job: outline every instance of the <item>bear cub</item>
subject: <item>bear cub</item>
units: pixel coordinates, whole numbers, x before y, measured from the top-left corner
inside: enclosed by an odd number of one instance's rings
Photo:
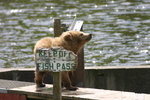
[[[75,54],[79,54],[78,53],[82,47],[85,43],[91,40],[92,36],[92,34],[86,33],[79,31],[69,31],[62,33],[62,35],[58,37],[53,38],[47,37],[43,38],[38,41],[37,42],[35,45],[34,50],[34,54],[35,54],[37,49],[40,48],[47,48],[56,47],[54,46],[58,47],[58,46],[67,50],[71,51]],[[73,72],[71,71],[63,71],[65,72],[61,72],[62,85],[65,87],[66,87],[66,89],[71,90],[75,90],[79,89],[77,87],[73,87],[72,84],[71,80],[73,79]],[[43,82],[44,76],[46,72],[47,71],[39,72],[37,69],[35,72],[35,76],[34,80],[38,88],[39,87],[45,87],[45,84]],[[35,56],[34,59],[36,59]]]

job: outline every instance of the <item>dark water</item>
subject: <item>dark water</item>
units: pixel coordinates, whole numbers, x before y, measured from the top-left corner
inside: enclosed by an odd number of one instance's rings
[[[53,0],[0,0],[0,68],[18,67],[34,67],[33,54],[33,49],[35,42],[39,39],[43,37],[49,36],[53,37],[53,18],[61,18],[62,22],[65,23],[70,24],[76,15],[78,20],[84,20],[84,31],[88,32],[93,34],[93,38],[90,42],[85,45],[85,66],[121,66],[144,65],[150,65],[150,52],[149,54],[150,46],[150,12],[150,0],[88,0]]]

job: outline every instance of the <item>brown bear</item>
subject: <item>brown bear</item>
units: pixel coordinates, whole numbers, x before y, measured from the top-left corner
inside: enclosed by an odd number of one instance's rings
[[[58,46],[70,51],[71,51],[76,54],[80,51],[81,47],[92,38],[92,34],[86,33],[84,33],[80,31],[68,31],[63,33],[62,34],[62,35],[58,37],[52,38],[48,37],[40,39],[42,40],[37,41],[37,42],[34,48],[34,54],[35,54],[37,49],[40,48],[49,48],[57,46],[58,48]],[[65,88],[66,86],[66,89],[71,90],[76,90],[77,88],[72,86],[71,78],[73,77],[73,72],[69,71],[71,72],[69,72],[66,71],[61,73],[62,79],[62,83]],[[34,79],[37,86],[38,87],[45,87],[45,84],[43,83],[43,79],[46,72],[45,71],[43,72],[39,72],[37,69],[35,72],[35,77]]]

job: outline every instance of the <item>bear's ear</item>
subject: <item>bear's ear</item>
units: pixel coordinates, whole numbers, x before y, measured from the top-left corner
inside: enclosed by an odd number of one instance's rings
[[[71,41],[72,39],[72,35],[70,34],[68,34],[63,38],[67,41]]]

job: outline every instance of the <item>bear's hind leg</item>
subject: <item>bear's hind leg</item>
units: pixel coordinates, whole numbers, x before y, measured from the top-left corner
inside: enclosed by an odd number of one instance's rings
[[[73,87],[72,84],[72,83],[69,77],[69,72],[62,72],[62,82],[64,86],[65,86],[67,90],[77,90],[78,88],[77,87]]]
[[[70,80],[73,84],[74,75],[74,72],[73,71],[69,71],[68,73],[69,75]]]
[[[44,77],[46,72],[43,72],[35,71],[35,76],[34,80],[36,84],[37,87],[45,87],[45,84],[43,82]]]

